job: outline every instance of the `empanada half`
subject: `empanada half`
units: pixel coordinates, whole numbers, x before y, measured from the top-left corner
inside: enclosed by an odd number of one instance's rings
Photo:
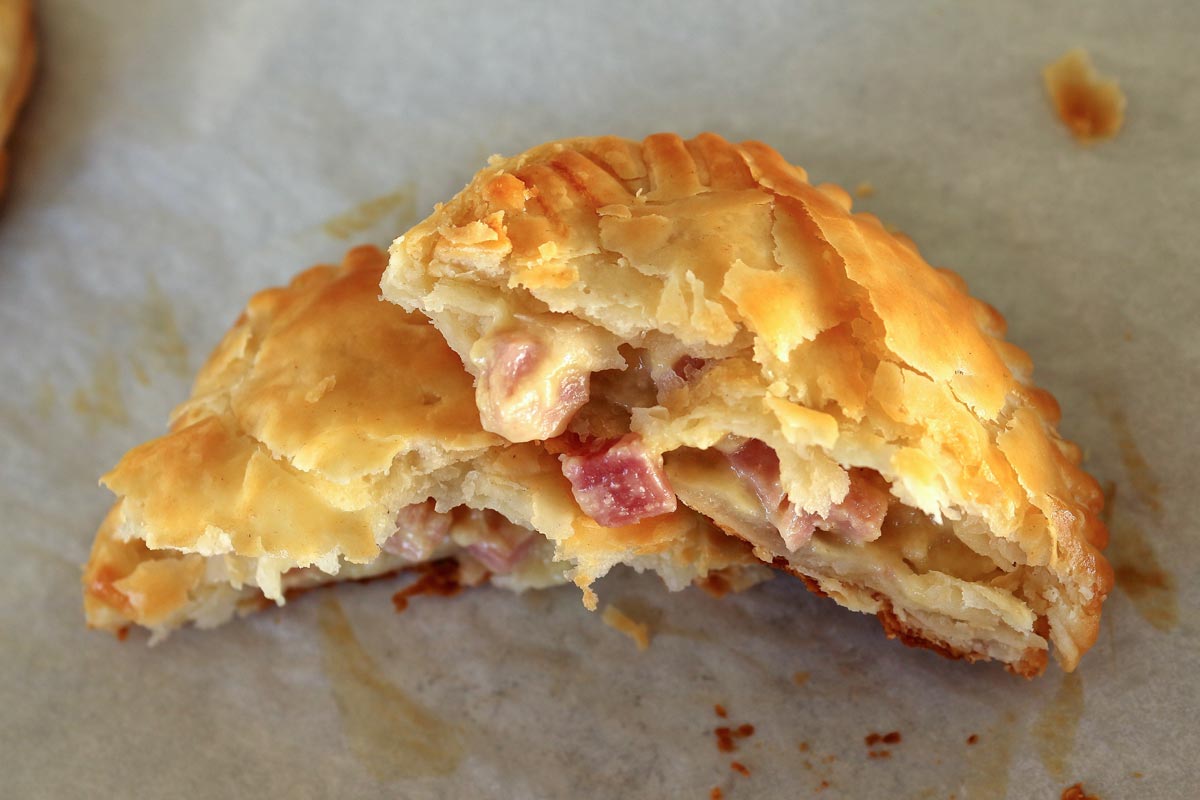
[[[1039,673],[1052,641],[1059,663],[1070,671],[1096,638],[1101,604],[1111,585],[1098,485],[1079,468],[1080,450],[1055,431],[1060,412],[1054,398],[1032,383],[1030,357],[1007,341],[1000,313],[969,295],[960,276],[928,265],[908,238],[889,232],[873,215],[852,213],[849,194],[837,186],[809,184],[806,174],[762,143],[732,144],[711,133],[690,140],[659,133],[640,143],[608,136],[551,142],[513,158],[493,158],[466,188],[394,243],[382,287],[386,299],[429,316],[475,378],[475,398],[484,427],[514,443],[543,441],[558,454],[581,510],[601,524],[628,524],[651,518],[679,501],[753,544],[756,554],[846,607],[878,615],[890,635],[969,660],[996,658],[1021,675]]]
[[[686,509],[617,528],[602,527],[580,511],[555,457],[536,444],[511,444],[480,427],[470,376],[427,319],[380,300],[378,287],[387,257],[375,247],[351,250],[340,267],[320,266],[301,273],[289,286],[258,293],[200,371],[191,398],[174,412],[169,433],[133,449],[101,480],[120,497],[100,529],[83,580],[88,624],[115,631],[135,622],[161,635],[186,622],[215,626],[237,613],[284,601],[289,591],[343,579],[364,579],[440,559],[456,559],[465,583],[484,579],[513,588],[539,587],[572,580],[584,588],[618,562],[658,572],[672,589],[715,576],[737,585],[765,572],[741,540],[723,534],[698,514]]]

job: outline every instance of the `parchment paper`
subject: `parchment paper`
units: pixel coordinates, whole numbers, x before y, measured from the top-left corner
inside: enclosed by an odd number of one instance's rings
[[[603,3],[39,2],[44,62],[13,144],[13,171],[0,223],[0,795],[13,798],[130,797],[705,797],[718,786],[726,797],[1053,798],[1076,780],[1101,797],[1195,798],[1198,694],[1197,393],[1200,388],[1200,222],[1200,4],[1190,2],[966,3],[953,2]],[[252,293],[364,240],[382,244],[463,184],[487,156],[568,135],[708,130],[770,142],[819,181],[874,185],[877,195],[859,203],[915,237],[932,263],[954,267],[1010,320],[1010,337],[1032,353],[1040,381],[1062,401],[1065,433],[1085,446],[1091,471],[1115,487],[1112,554],[1121,584],[1106,605],[1102,637],[1076,674],[1023,681],[992,667],[962,665],[885,640],[875,620],[839,609],[784,579],[720,602],[694,589],[671,596],[653,577],[621,574],[600,584],[601,595],[655,630],[646,653],[584,611],[573,588],[519,596],[488,588],[451,599],[421,598],[397,617],[387,582],[322,592],[212,632],[185,631],[152,650],[137,633],[124,643],[83,629],[78,574],[108,497],[95,481],[127,448],[159,432],[205,354]],[[1050,113],[1038,70],[1078,44],[1129,94],[1128,124],[1115,142],[1080,148]],[[731,755],[716,750],[716,703],[756,731]],[[903,741],[868,749],[864,736],[896,730]]]

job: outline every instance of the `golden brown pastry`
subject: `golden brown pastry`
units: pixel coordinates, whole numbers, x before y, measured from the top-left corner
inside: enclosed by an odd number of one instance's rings
[[[510,159],[495,158],[459,194],[394,243],[382,286],[386,299],[429,316],[476,380],[475,397],[484,428],[515,442],[541,441],[557,453],[581,510],[600,524],[633,524],[685,505],[753,544],[757,555],[849,608],[878,615],[889,635],[969,660],[997,659],[1024,676],[1042,671],[1051,641],[1060,665],[1070,671],[1096,638],[1101,604],[1111,586],[1098,484],[1079,468],[1080,449],[1058,436],[1055,399],[1032,383],[1029,357],[1004,339],[1004,321],[993,308],[969,296],[960,276],[928,266],[909,239],[889,233],[872,215],[852,213],[849,194],[835,185],[811,186],[804,172],[761,143],[734,145],[710,133],[691,140],[660,133],[640,143],[607,136],[549,143]]]
[[[762,570],[741,541],[722,534],[695,513],[685,510],[615,528],[602,527],[580,512],[555,457],[534,444],[508,444],[480,427],[469,375],[427,320],[379,300],[378,286],[387,257],[374,247],[352,249],[341,267],[319,266],[300,274],[289,286],[258,293],[197,376],[192,397],[174,412],[169,434],[133,449],[101,480],[120,497],[101,527],[83,578],[88,624],[113,631],[135,622],[161,634],[185,622],[218,625],[236,612],[262,607],[264,598],[283,604],[288,591],[340,579],[363,579],[441,558],[455,558],[468,584],[490,574],[492,582],[514,588],[538,587],[574,579],[590,598],[589,584],[618,562],[656,570],[673,589],[715,573],[736,581]]]
[[[5,144],[18,112],[27,95],[33,74],[36,57],[36,40],[34,35],[32,5],[31,0],[0,0],[0,192],[6,183],[8,155]]]

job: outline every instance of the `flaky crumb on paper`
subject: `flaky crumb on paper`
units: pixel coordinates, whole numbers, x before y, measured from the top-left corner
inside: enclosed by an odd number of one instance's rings
[[[613,605],[609,605],[604,608],[601,617],[603,622],[611,628],[631,638],[640,650],[645,651],[650,645],[650,632],[647,624],[636,621]]]
[[[1074,48],[1059,59],[1043,69],[1044,83],[1059,117],[1078,141],[1087,142],[1110,138],[1117,134],[1123,124],[1126,99],[1116,80],[1101,76],[1095,69],[1087,52],[1082,48]]]

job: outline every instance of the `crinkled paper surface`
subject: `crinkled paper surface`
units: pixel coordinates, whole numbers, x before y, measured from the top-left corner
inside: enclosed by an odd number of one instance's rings
[[[718,786],[726,797],[1053,798],[1076,780],[1101,798],[1194,798],[1198,779],[1200,504],[1194,487],[1200,366],[1200,57],[1200,4],[1179,2],[565,3],[363,2],[89,3],[40,1],[43,64],[12,144],[12,175],[0,219],[0,790],[5,797],[324,797],[705,798]],[[621,573],[599,584],[600,595],[655,632],[647,652],[584,611],[573,588],[517,596],[495,589],[414,601],[403,616],[391,611],[392,582],[322,591],[213,632],[186,631],[151,650],[136,632],[124,643],[84,629],[77,578],[109,496],[95,481],[127,448],[159,432],[204,356],[252,292],[366,240],[382,244],[464,184],[486,156],[569,135],[707,130],[770,142],[817,180],[875,187],[859,204],[912,235],[930,262],[955,268],[1010,320],[1010,337],[1032,353],[1039,378],[1063,402],[1065,434],[1083,444],[1091,471],[1116,488],[1111,520],[1118,587],[1106,606],[1101,638],[1077,673],[1024,682],[990,666],[964,666],[884,640],[875,620],[843,611],[782,579],[721,602],[693,589],[671,596],[653,578]],[[1080,147],[1051,113],[1039,69],[1077,44],[1129,95],[1127,124],[1115,141]],[[733,755],[717,751],[714,727],[754,724]],[[893,731],[902,741],[867,747],[864,736]]]

